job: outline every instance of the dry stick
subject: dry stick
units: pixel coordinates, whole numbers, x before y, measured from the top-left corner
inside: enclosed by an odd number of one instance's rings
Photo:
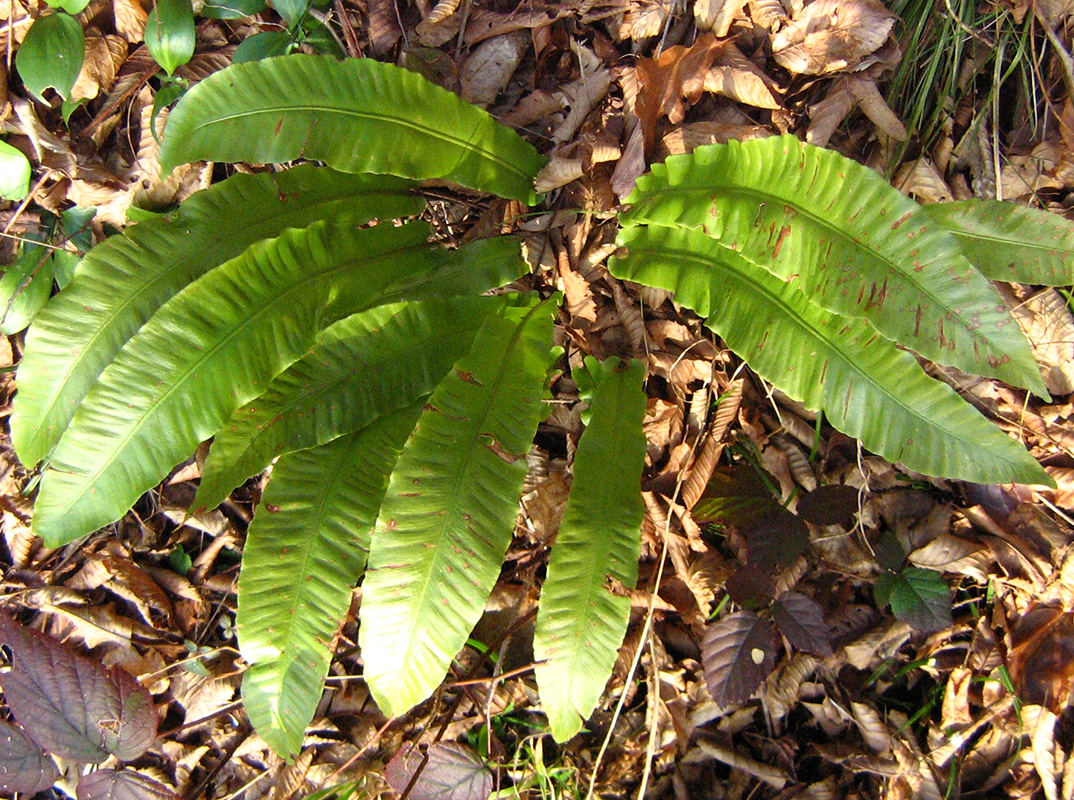
[[[329,776],[325,781],[326,785],[331,782],[344,770],[350,766],[381,738],[388,728],[397,718],[393,716],[386,721],[355,754]]]
[[[348,55],[352,57],[363,57],[362,49],[355,30],[343,4],[342,0],[334,0],[334,5],[347,46]]]
[[[228,746],[222,756],[217,763],[207,774],[194,790],[187,795],[190,797],[198,797],[202,795],[205,790],[229,761],[242,743],[248,738],[252,730],[248,725],[244,725],[233,743]]]
[[[1034,1],[1033,6],[1034,17],[1044,30],[1046,37],[1056,51],[1062,65],[1062,77],[1070,100],[1074,103],[1074,59],[1059,38],[1051,24],[1046,20]]]

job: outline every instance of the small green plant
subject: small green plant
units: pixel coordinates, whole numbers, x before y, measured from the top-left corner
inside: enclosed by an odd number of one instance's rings
[[[557,356],[550,344],[557,299],[500,291],[525,271],[515,239],[500,237],[449,250],[431,242],[416,181],[435,179],[534,204],[532,182],[544,159],[515,133],[416,74],[371,61],[289,56],[233,66],[195,85],[168,118],[161,156],[166,170],[193,159],[281,163],[303,158],[325,163],[231,178],[195,196],[165,218],[140,223],[89,252],[71,285],[52,300],[31,326],[19,374],[11,436],[22,461],[43,468],[33,526],[50,546],[69,542],[115,520],[203,441],[215,436],[194,506],[211,506],[276,460],[244,549],[238,601],[244,701],[255,728],[279,753],[296,753],[317,703],[354,583],[364,576],[360,637],[366,682],[384,712],[401,715],[436,689],[482,612],[511,538],[530,447]],[[887,458],[923,472],[976,481],[1049,481],[1039,464],[944,385],[931,379],[897,342],[929,358],[1045,392],[1026,343],[984,276],[1069,284],[1074,247],[1064,221],[1007,206],[973,205],[935,213],[920,209],[863,166],[785,137],[705,149],[667,162],[641,181],[622,222],[614,276],[674,290],[763,375]],[[598,701],[626,629],[630,603],[615,587],[636,582],[645,400],[643,364],[588,360],[572,375],[588,405],[588,426],[577,447],[571,496],[543,586],[535,643],[542,703],[556,739],[572,737]]]

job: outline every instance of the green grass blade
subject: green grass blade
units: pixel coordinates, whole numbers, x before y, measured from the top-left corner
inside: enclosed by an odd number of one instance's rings
[[[407,291],[421,291],[417,276],[435,274],[435,266],[454,261],[456,255],[427,246],[427,226],[419,222],[400,227],[385,225],[345,232],[320,223],[307,229],[290,229],[276,239],[258,242],[241,255],[196,280],[163,306],[127,343],[84,400],[54,452],[35,506],[34,530],[52,545],[69,541],[116,519],[202,441],[215,433],[238,407],[262,393],[270,380],[311,348],[318,331],[335,320],[400,297],[385,290],[391,284],[407,284]]]
[[[373,534],[369,565],[363,589],[362,622],[359,637],[364,663],[364,677],[376,702],[387,715],[400,715],[435,690],[484,609],[512,535],[526,469],[525,455],[544,410],[542,401],[550,358],[552,316],[557,302],[556,298],[529,308],[510,308],[488,317],[471,350],[437,388],[397,463]]]
[[[193,507],[214,507],[247,478],[267,467],[273,458],[290,451],[313,447],[364,427],[374,419],[432,392],[457,359],[466,354],[485,316],[504,303],[498,298],[460,298],[397,304],[373,309],[341,320],[320,333],[314,348],[273,380],[264,394],[237,411],[214,439]]]
[[[699,148],[691,155],[671,157],[638,182],[626,224],[650,222],[699,229],[778,277],[790,281],[816,303],[834,313],[868,319],[880,333],[934,361],[1031,389],[1040,396],[1048,396],[1026,339],[991,285],[962,254],[958,242],[925,210],[889,186],[881,176],[835,152],[803,144],[793,137],[785,136]]]
[[[397,457],[423,408],[421,402],[381,418],[364,429],[318,447],[286,455],[277,462],[245,542],[238,591],[238,626],[241,651],[249,666],[244,675],[242,694],[247,713],[259,735],[280,755],[296,756],[320,698],[333,652],[332,641],[349,610],[352,590],[364,568],[370,533]]]
[[[275,237],[288,227],[305,227],[322,218],[341,224],[360,224],[374,217],[390,218],[420,214],[424,201],[406,194],[408,183],[394,178],[348,175],[308,165],[278,174],[238,175],[195,195],[167,217],[133,226],[123,235],[113,237],[92,250],[81,263],[71,284],[53,299],[36,320],[27,337],[26,353],[18,372],[18,389],[12,417],[12,439],[21,460],[32,467],[46,457],[62,435],[80,402],[123,345],[161,305],[198,276],[241,253],[256,241]]]
[[[985,275],[993,280],[1062,286],[1074,284],[1074,224],[1059,215],[1010,203],[992,200],[968,200],[957,202],[932,204],[924,207],[935,220],[954,234],[967,258]]]
[[[644,510],[639,486],[647,445],[641,426],[647,402],[642,386],[645,373],[644,364],[636,360],[622,369],[615,358],[602,365],[587,357],[587,368],[599,378],[589,410],[591,421],[582,436],[574,460],[574,477],[570,496],[553,548],[542,590],[534,643],[537,677],[542,705],[554,738],[562,743],[577,733],[601,697],[628,627],[631,603],[628,591],[635,587],[640,546],[639,536]]]
[[[206,78],[188,92],[169,117],[160,156],[165,173],[182,163],[203,159],[214,161],[279,163],[301,158],[323,161],[339,171],[393,174],[408,178],[448,180],[481,191],[534,203],[533,179],[545,161],[530,144],[482,110],[413,72],[369,59],[336,60],[330,57],[298,54],[233,65]]]
[[[698,231],[651,226],[623,229],[619,241],[628,254],[614,260],[609,269],[617,277],[674,291],[677,301],[707,318],[707,324],[761,375],[813,410],[822,410],[834,426],[887,459],[922,473],[982,483],[1009,482],[1049,484],[1050,479],[1034,458],[959,397],[950,387],[925,375],[912,355],[898,349],[863,321],[835,316],[808,302],[794,286],[777,279]]]

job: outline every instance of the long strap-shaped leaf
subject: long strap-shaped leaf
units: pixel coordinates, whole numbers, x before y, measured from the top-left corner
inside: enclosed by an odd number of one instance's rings
[[[649,226],[622,230],[620,242],[628,252],[609,266],[614,276],[674,291],[679,302],[707,318],[707,324],[761,375],[813,410],[823,410],[834,426],[885,458],[923,473],[983,483],[1003,482],[1050,483],[1050,478],[1027,452],[978,413],[945,384],[928,378],[911,355],[896,348],[863,321],[835,316],[812,304],[793,286],[779,280],[703,234],[691,230]]]
[[[591,421],[583,435],[575,455],[573,488],[552,551],[542,589],[534,645],[541,702],[555,740],[563,742],[575,735],[598,703],[612,670],[629,621],[631,602],[627,593],[636,583],[640,542],[639,535],[644,509],[639,486],[647,445],[641,426],[647,400],[642,388],[644,364],[636,360],[622,369],[615,358],[602,365],[587,357],[586,366],[598,381],[589,411]]]
[[[835,313],[868,319],[882,334],[930,359],[977,374],[992,376],[1048,396],[1025,338],[991,285],[962,254],[958,241],[925,210],[889,186],[878,174],[836,153],[785,136],[699,148],[692,155],[674,156],[639,180],[627,224],[648,222],[697,228],[779,277],[794,282],[812,301]]]
[[[33,466],[50,453],[96,378],[128,339],[166,301],[198,276],[239,254],[256,241],[277,236],[288,227],[304,227],[323,218],[335,223],[359,225],[375,217],[387,219],[420,214],[424,201],[406,194],[408,183],[391,177],[347,175],[323,168],[304,166],[278,174],[238,175],[193,196],[167,218],[141,223],[95,247],[82,261],[71,284],[41,312],[27,336],[26,354],[18,370],[18,388],[12,420],[12,439],[21,460]]]
[[[306,229],[291,229],[276,239],[259,242],[238,257],[201,277],[169,301],[124,347],[87,396],[53,454],[52,467],[44,475],[35,509],[34,530],[52,544],[69,541],[116,519],[203,439],[215,433],[239,406],[262,393],[270,380],[312,347],[317,331],[338,319],[379,304],[422,295],[426,284],[475,282],[511,265],[512,243],[491,241],[453,253],[426,246],[427,226],[416,222],[400,228],[388,224],[355,231],[332,231],[321,223]]]
[[[244,675],[242,695],[250,719],[260,736],[280,755],[297,755],[319,700],[331,659],[334,635],[349,611],[352,589],[364,569],[370,534],[395,462],[423,407],[420,403],[380,418],[362,430],[316,448],[286,455],[278,461],[246,538],[238,590],[238,626],[241,651],[250,665]]]
[[[362,428],[378,417],[432,392],[457,359],[466,354],[486,314],[504,304],[499,298],[460,297],[386,306],[345,318],[318,334],[317,346],[274,379],[264,394],[237,411],[214,439],[193,507],[213,507],[222,502],[233,489],[285,452],[313,447]]]
[[[319,160],[340,171],[392,174],[415,179],[442,179],[487,192],[532,203],[535,199],[532,182],[544,159],[518,135],[483,111],[413,72],[367,59],[336,60],[329,57],[298,54],[233,65],[201,81],[181,100],[168,119],[160,159],[165,172],[184,162],[205,159],[214,161],[285,162],[300,158]]]
[[[1074,284],[1074,224],[1059,215],[1006,202],[976,199],[956,202],[931,204],[924,207],[935,220],[955,235],[966,255],[984,275],[994,280],[1058,286]]]
[[[437,388],[397,464],[374,530],[364,588],[360,640],[366,681],[376,702],[387,715],[401,714],[433,692],[479,618],[500,571],[502,559],[511,540],[520,492],[526,473],[525,455],[544,410],[541,403],[548,365],[554,299],[530,308],[512,308],[488,317],[471,350]]]

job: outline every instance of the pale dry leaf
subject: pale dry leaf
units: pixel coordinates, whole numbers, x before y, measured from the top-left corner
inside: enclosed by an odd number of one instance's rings
[[[40,120],[33,106],[23,98],[13,95],[10,101],[20,124],[21,132],[28,136],[35,151],[37,163],[46,168],[57,171],[67,177],[72,177],[77,171],[77,159],[68,144],[50,131]]]
[[[644,317],[637,303],[627,295],[620,283],[617,281],[612,283],[613,297],[616,309],[619,313],[621,321],[628,334],[635,357],[643,357],[647,350]]]
[[[783,4],[778,0],[749,0],[749,9],[751,18],[756,24],[772,33],[779,31],[788,20],[787,11]]]
[[[1064,297],[1055,289],[1047,288],[1020,301],[1010,288],[1000,286],[1001,290],[1011,307],[1015,317],[1030,343],[1046,386],[1053,396],[1064,396],[1074,392],[1074,317]]]
[[[970,706],[970,690],[973,685],[974,673],[970,668],[962,666],[955,666],[948,676],[941,708],[941,726],[944,730],[953,729],[960,729],[972,723],[973,718]]]
[[[891,733],[888,726],[874,708],[862,702],[851,701],[850,708],[852,715],[860,733],[867,746],[875,753],[879,755],[890,753],[892,744]]]
[[[557,144],[564,144],[573,140],[588,116],[606,96],[613,82],[612,71],[601,65],[592,52],[586,47],[572,43],[572,51],[578,58],[583,67],[581,77],[557,90],[554,95],[561,105],[569,110],[562,122],[556,127],[551,136],[552,141]]]
[[[781,108],[781,105],[760,75],[729,66],[712,66],[705,76],[703,87],[705,91],[721,95],[753,107],[771,109]]]
[[[849,88],[849,78],[844,75],[833,80],[824,98],[818,102],[809,106],[808,111],[809,125],[806,136],[808,143],[824,148],[838,127],[855,106],[856,101]]]
[[[781,789],[793,779],[785,770],[759,762],[747,756],[739,754],[732,749],[704,739],[699,739],[697,745],[702,752],[720,762],[754,777],[777,790]]]
[[[582,158],[570,158],[559,155],[555,155],[541,170],[538,174],[535,181],[535,190],[539,193],[544,193],[557,189],[583,177],[585,173],[585,164]]]
[[[417,25],[416,31],[422,44],[427,47],[439,47],[457,34],[462,22],[454,15],[460,4],[460,0],[440,0],[437,4],[423,21]]]
[[[954,199],[952,191],[935,165],[927,157],[921,157],[901,166],[892,182],[893,186],[905,194],[925,204],[950,201]]]
[[[137,43],[144,40],[144,32],[147,19],[148,11],[140,0],[113,0],[113,10],[116,33],[131,43]]]
[[[793,73],[817,75],[863,69],[871,63],[867,58],[883,46],[894,24],[895,16],[878,0],[816,0],[802,8],[781,31],[772,38],[772,53],[778,63]]]
[[[814,656],[801,652],[796,652],[788,658],[783,659],[765,686],[761,696],[767,712],[778,732],[785,717],[800,702],[803,685],[816,669],[818,661]]]
[[[196,53],[189,62],[180,66],[176,69],[175,74],[180,77],[192,82],[197,82],[230,65],[232,62],[235,46],[226,46],[213,50],[207,50]]]
[[[272,791],[271,800],[288,800],[307,794],[301,791],[307,786],[307,776],[314,758],[317,754],[317,749],[313,747],[307,747],[301,751],[292,763],[285,764],[277,774],[274,780],[275,785]]]
[[[136,626],[131,620],[119,614],[113,603],[95,604],[44,604],[39,611],[48,617],[48,633],[69,642],[82,644],[87,648],[109,645],[129,649]],[[138,625],[137,632],[141,635],[154,633],[154,628]]]
[[[701,121],[684,124],[670,131],[661,138],[660,151],[665,156],[692,152],[698,147],[711,144],[725,144],[730,140],[745,141],[772,136],[773,132],[762,126],[706,121]]]
[[[695,0],[694,7],[694,16],[698,28],[703,31],[712,31],[716,36],[721,38],[726,37],[728,32],[736,17],[741,17],[747,0]]]
[[[81,71],[71,91],[71,97],[93,99],[100,93],[110,91],[114,84],[119,70],[126,58],[127,52],[127,41],[116,35],[105,35],[101,36],[86,36],[85,55]]]
[[[621,202],[625,202],[626,198],[633,192],[638,178],[644,173],[646,168],[645,155],[645,142],[642,127],[639,123],[635,128],[630,137],[622,157],[617,163],[611,178],[612,190]]]
[[[669,14],[669,0],[633,0],[619,28],[618,33],[619,38],[637,40],[649,38],[660,34],[666,24]]]
[[[188,722],[208,716],[232,701],[235,691],[235,676],[207,676],[199,675],[187,670],[177,670],[173,676],[171,683],[171,691],[177,703],[185,709]]]
[[[572,324],[585,329],[592,327],[597,322],[597,309],[592,289],[588,281],[581,275],[570,267],[569,260],[565,251],[560,253],[557,263],[557,270],[561,291],[563,291],[568,313]]]
[[[850,90],[855,98],[860,109],[884,135],[897,141],[906,141],[908,137],[906,128],[884,99],[876,85],[875,80],[856,77],[850,82]]]
[[[522,33],[517,32],[488,39],[476,47],[467,58],[460,71],[460,95],[463,100],[484,107],[492,104],[507,85],[522,59],[528,47],[527,39]]]
[[[575,13],[575,9],[569,4],[555,6],[547,5],[530,10],[523,8],[517,8],[505,13],[486,8],[471,8],[463,40],[465,46],[470,47],[488,38],[518,31],[525,31],[544,28],[565,17]]]
[[[967,539],[944,532],[930,541],[926,545],[911,552],[908,560],[915,566],[937,570],[961,573],[967,561],[978,554],[986,552],[987,548]]]

